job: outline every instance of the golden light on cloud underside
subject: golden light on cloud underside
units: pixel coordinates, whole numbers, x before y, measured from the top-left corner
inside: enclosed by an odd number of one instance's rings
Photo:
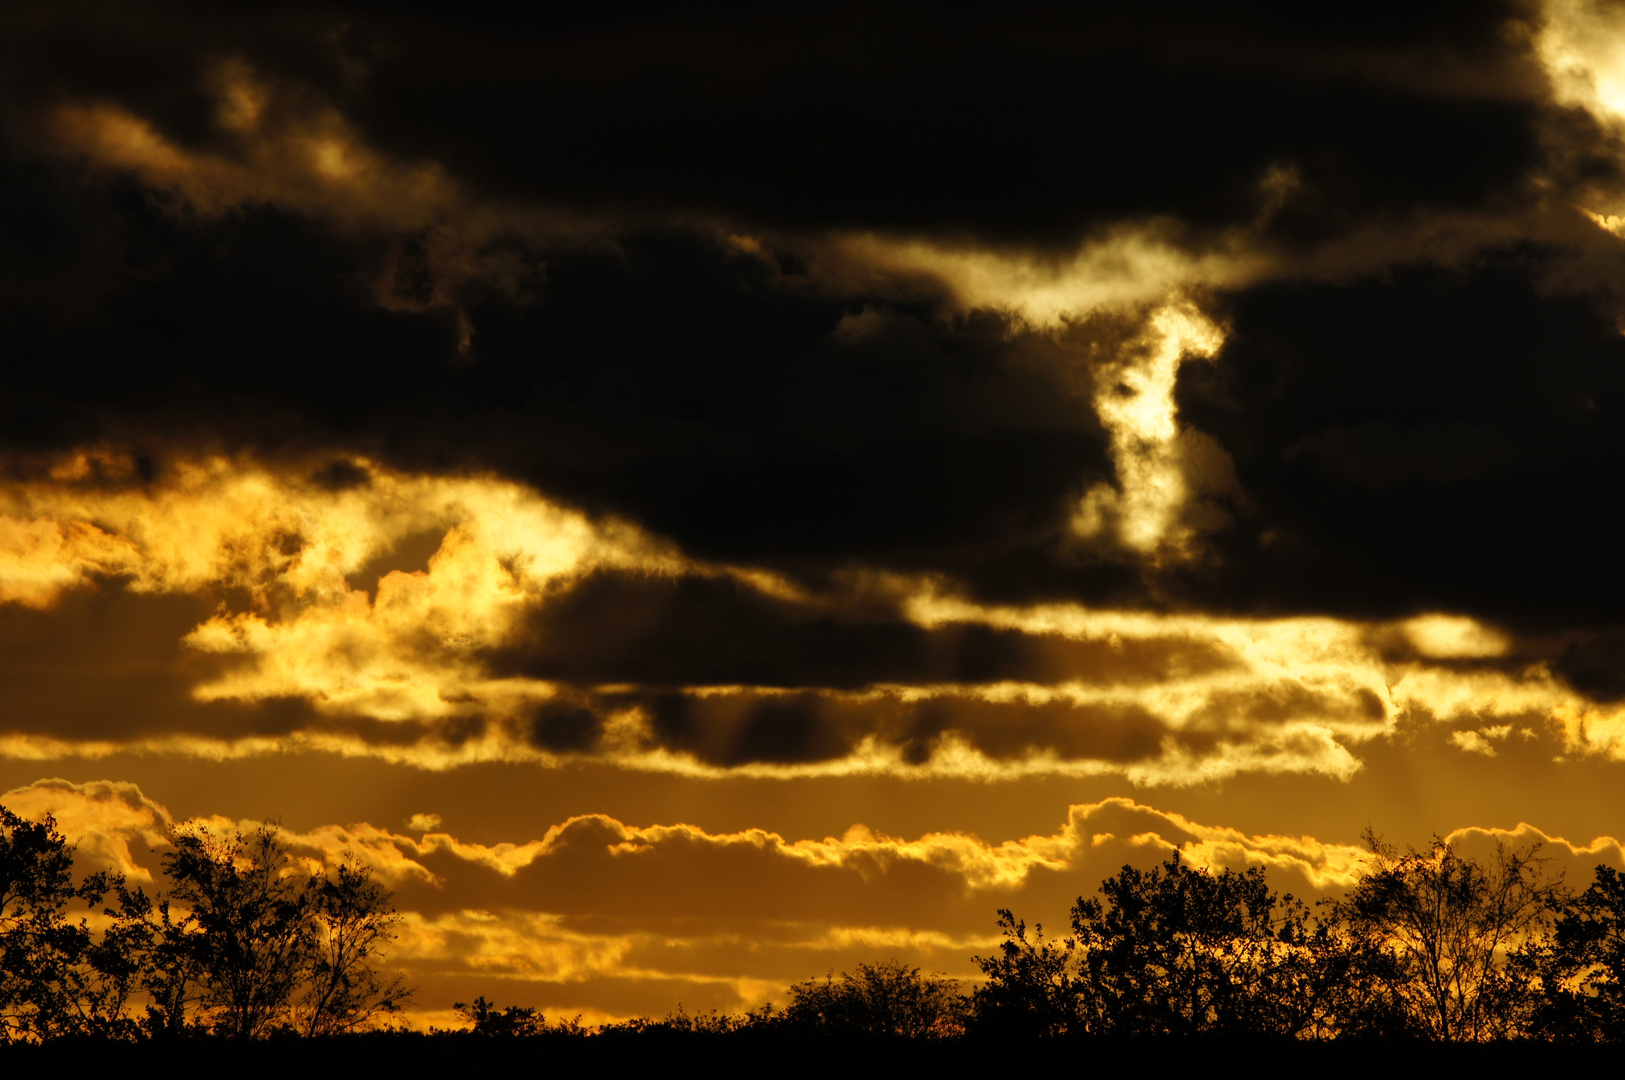
[[[837,237],[827,255],[833,273],[845,279],[882,281],[893,275],[927,274],[944,282],[964,308],[992,308],[1010,312],[1032,327],[1058,330],[1074,320],[1104,309],[1129,309],[1162,302],[1184,289],[1240,283],[1268,272],[1275,260],[1250,249],[1244,234],[1211,251],[1197,254],[1175,242],[1164,223],[1126,225],[1084,243],[1069,256],[1048,257],[969,246],[953,246],[929,239],[859,234]],[[1270,187],[1274,173],[1265,176],[1264,187]]]
[[[396,889],[414,881],[446,888],[446,876],[479,867],[508,878],[545,869],[557,860],[596,860],[619,871],[656,873],[662,861],[723,859],[746,869],[746,878],[770,874],[839,871],[867,880],[891,880],[894,872],[910,866],[935,868],[968,892],[1013,890],[1023,885],[1034,871],[1066,872],[1091,863],[1111,869],[1122,862],[1159,858],[1174,847],[1195,865],[1212,868],[1269,865],[1292,869],[1318,889],[1339,889],[1356,879],[1365,854],[1359,846],[1322,843],[1309,837],[1249,835],[1231,828],[1209,826],[1122,797],[1072,806],[1058,831],[995,844],[962,832],[929,833],[914,839],[886,836],[857,823],[841,837],[793,839],[760,828],[718,834],[687,824],[634,826],[603,815],[581,815],[554,826],[538,839],[489,845],[462,841],[447,832],[429,832],[418,838],[365,823],[278,832],[295,853],[331,864],[353,855]],[[66,833],[95,850],[108,868],[140,872],[129,841],[158,845],[175,820],[130,783],[46,781],[4,793],[0,802],[35,816],[52,813]],[[252,828],[256,823],[217,818],[192,823],[218,832]],[[831,927],[829,933],[856,933],[851,927]],[[659,905],[646,901],[652,915]]]
[[[456,713],[472,694],[499,708],[507,699],[548,697],[549,687],[483,678],[471,663],[474,650],[502,642],[518,614],[562,580],[604,566],[634,566],[649,572],[669,572],[683,565],[673,553],[624,524],[591,522],[511,483],[482,478],[409,477],[361,464],[368,481],[336,493],[308,480],[222,459],[180,462],[166,482],[154,489],[80,487],[71,482],[88,471],[82,455],[56,470],[63,481],[12,487],[0,499],[0,600],[46,608],[67,588],[89,586],[96,577],[123,578],[134,592],[185,593],[220,587],[244,590],[253,600],[253,609],[223,612],[193,629],[183,644],[200,652],[243,656],[252,662],[197,690],[200,699],[305,696],[327,709],[391,719],[432,718]],[[388,572],[377,582],[376,597],[352,588],[348,578],[374,558],[391,553],[403,539],[425,533],[442,536],[425,570]]]
[[[52,606],[64,590],[83,584],[92,574],[118,573],[134,560],[127,544],[84,521],[69,521],[64,524],[48,519],[22,519],[0,515],[0,601],[42,609]]]
[[[159,482],[142,488],[99,482],[128,464],[104,450],[65,458],[48,478],[8,488],[0,505],[0,601],[46,610],[68,592],[118,581],[131,593],[220,594],[222,606],[181,638],[180,649],[225,661],[191,687],[198,701],[302,700],[317,714],[423,724],[466,718],[481,724],[457,739],[367,740],[341,726],[275,735],[175,733],[73,740],[21,730],[0,736],[0,751],[16,758],[97,757],[129,748],[221,759],[292,750],[368,756],[429,769],[493,760],[561,763],[572,755],[533,744],[496,719],[521,718],[562,691],[547,680],[490,673],[484,656],[510,642],[527,619],[592,571],[723,576],[778,603],[843,605],[842,593],[813,598],[763,570],[703,565],[623,523],[590,520],[509,482],[487,477],[413,477],[363,462],[351,465],[366,481],[333,491],[304,474],[220,458],[176,462]],[[954,776],[1001,781],[1034,775],[1121,775],[1137,783],[1194,783],[1252,772],[1308,772],[1346,779],[1360,768],[1359,745],[1391,734],[1402,715],[1447,724],[1462,751],[1489,752],[1510,737],[1550,736],[1568,753],[1625,757],[1625,709],[1589,703],[1537,665],[1520,670],[1460,667],[1458,660],[1495,660],[1510,647],[1501,633],[1463,616],[1435,613],[1388,625],[1325,618],[1240,619],[1098,610],[1077,605],[987,606],[957,597],[950,582],[888,579],[879,586],[898,599],[900,615],[927,630],[978,624],[1047,641],[1089,643],[1102,659],[1054,682],[884,683],[853,689],[696,686],[680,688],[708,724],[736,725],[760,704],[811,693],[826,721],[849,733],[846,749],[816,760],[712,760],[663,744],[635,696],[610,709],[590,755],[628,768],[692,776]],[[432,554],[418,567],[382,572],[369,592],[352,579],[406,542],[427,540]],[[923,758],[909,749],[908,718],[925,706],[951,717]],[[1165,412],[1125,407],[1124,430],[1162,437],[1174,428]],[[1197,320],[1172,327],[1169,338],[1205,329]],[[1171,366],[1185,346],[1167,345],[1160,363]],[[1399,658],[1384,652],[1397,641],[1410,651]]]
[[[348,466],[363,479],[340,491],[312,479],[226,458],[178,460],[161,483],[143,487],[75,483],[91,475],[91,460],[122,464],[120,455],[80,453],[53,470],[52,480],[12,485],[0,493],[8,524],[7,566],[16,578],[0,578],[0,600],[51,602],[33,583],[59,564],[76,570],[57,590],[87,583],[92,574],[127,577],[136,592],[190,592],[214,585],[244,589],[266,608],[282,597],[310,603],[348,602],[353,591],[345,578],[416,533],[437,532],[445,538],[430,565],[442,567],[437,585],[460,592],[458,601],[501,606],[515,589],[541,588],[557,576],[602,563],[673,569],[679,564],[669,550],[619,522],[592,523],[514,483],[478,477],[413,477],[354,461]],[[475,633],[488,611],[445,625],[446,636]],[[392,586],[412,596],[410,580],[397,580]]]

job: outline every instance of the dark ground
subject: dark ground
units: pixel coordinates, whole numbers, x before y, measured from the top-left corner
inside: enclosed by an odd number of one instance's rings
[[[64,1040],[45,1045],[0,1045],[0,1076],[29,1077],[105,1068],[145,1075],[196,1076],[319,1068],[324,1075],[402,1074],[409,1076],[523,1075],[539,1069],[571,1076],[584,1071],[681,1075],[686,1071],[788,1075],[982,1077],[1013,1068],[1066,1074],[1151,1075],[1239,1070],[1243,1077],[1265,1070],[1310,1077],[1483,1076],[1534,1076],[1555,1069],[1605,1075],[1618,1069],[1618,1048],[1533,1042],[1458,1046],[1392,1042],[1304,1042],[1261,1040],[1059,1040],[1008,1044],[970,1041],[918,1042],[805,1038],[775,1034],[642,1033],[585,1037],[547,1034],[526,1038],[479,1038],[468,1035],[373,1034],[325,1039],[274,1039],[244,1044],[209,1038],[167,1042],[119,1043]]]

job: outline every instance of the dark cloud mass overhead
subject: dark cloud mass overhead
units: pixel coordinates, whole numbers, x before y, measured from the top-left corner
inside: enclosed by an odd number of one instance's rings
[[[1581,0],[1311,8],[1300,5],[727,5],[133,4],[90,0],[0,9],[0,767],[20,808],[58,811],[107,865],[145,874],[135,840],[161,844],[171,806],[224,821],[281,813],[311,853],[359,845],[410,907],[406,964],[424,978],[426,1024],[494,969],[540,1004],[622,1017],[678,986],[721,1008],[759,1004],[780,984],[887,951],[965,968],[1000,903],[1063,904],[1088,875],[1175,845],[1201,865],[1267,865],[1319,895],[1347,883],[1365,823],[1471,806],[1472,820],[1409,822],[1415,834],[1546,836],[1576,860],[1618,857],[1618,805],[1592,796],[1625,757],[1625,592],[1612,515],[1625,484],[1625,11]],[[265,807],[218,778],[276,769],[290,806]],[[330,811],[343,776],[368,789]]]
[[[1613,495],[1621,486],[1621,409],[1625,407],[1625,342],[1611,313],[1612,297],[1570,291],[1549,283],[1561,252],[1519,248],[1486,251],[1464,266],[1402,265],[1342,283],[1280,283],[1231,297],[1231,334],[1215,365],[1182,369],[1181,416],[1214,436],[1234,458],[1241,485],[1257,503],[1251,526],[1233,537],[1236,564],[1257,567],[1242,579],[1253,596],[1288,608],[1388,614],[1434,609],[1467,611],[1516,625],[1593,624],[1618,618],[1623,594],[1610,539]],[[1271,560],[1264,534],[1298,549]]]
[[[377,57],[372,84],[355,96],[362,125],[395,152],[467,161],[471,176],[487,191],[619,210],[721,213],[758,227],[962,232],[986,241],[1054,245],[1124,217],[1168,214],[1199,232],[1247,220],[1256,210],[1256,185],[1272,164],[1295,161],[1327,211],[1346,218],[1427,205],[1471,205],[1514,182],[1536,161],[1531,103],[1466,97],[1396,85],[1310,58],[1386,48],[1413,64],[1450,53],[1466,66],[1517,70],[1522,59],[1495,31],[1509,13],[1487,5],[1416,41],[1339,40],[1336,30],[1278,6],[1249,17],[1198,5],[1161,6],[1151,18],[1111,13],[1096,5],[1073,11],[799,4],[769,12],[651,13],[631,27],[618,16],[481,21],[447,41],[428,20],[406,17],[381,24],[369,43]],[[1191,162],[1201,161],[1202,183],[1189,183]]]
[[[195,78],[199,65],[237,55],[303,94],[329,99],[375,144],[405,158],[445,161],[485,194],[621,212],[719,213],[758,227],[966,232],[983,240],[1052,245],[1127,216],[1171,214],[1198,231],[1246,221],[1256,212],[1258,180],[1274,165],[1298,166],[1322,216],[1342,220],[1414,207],[1472,206],[1518,183],[1538,162],[1539,69],[1513,24],[1536,13],[1523,4],[1442,5],[1425,16],[1399,5],[1368,8],[1360,20],[1273,3],[1226,7],[1176,3],[1138,14],[1090,4],[1062,14],[1047,6],[804,5],[745,12],[733,5],[473,8],[454,21],[431,5],[290,5],[230,15],[198,4],[124,10],[114,5],[22,5],[12,84],[28,99],[52,94],[124,100],[186,146],[220,143],[215,102]],[[1192,161],[1200,161],[1202,183],[1189,182]]]

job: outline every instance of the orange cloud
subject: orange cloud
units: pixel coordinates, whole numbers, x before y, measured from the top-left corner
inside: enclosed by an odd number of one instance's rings
[[[0,514],[0,603],[14,603],[40,609],[50,608],[63,591],[85,585],[98,576],[127,572],[139,557],[133,546],[85,521],[60,522],[44,518],[28,520]]]
[[[1572,753],[1625,758],[1625,708],[1590,703],[1538,665],[1520,670],[1460,662],[1498,660],[1512,647],[1502,633],[1466,617],[1436,612],[1384,625],[1325,618],[1244,619],[1118,611],[1063,604],[1010,607],[969,602],[947,581],[854,574],[817,596],[756,568],[703,565],[629,525],[569,511],[517,484],[484,476],[416,476],[354,461],[355,482],[336,490],[307,473],[225,458],[178,460],[152,485],[106,482],[128,463],[109,450],[66,457],[49,476],[0,489],[0,601],[45,611],[70,592],[117,582],[130,594],[219,596],[219,607],[180,638],[181,652],[203,658],[189,692],[199,704],[302,700],[318,720],[282,734],[193,731],[72,739],[45,728],[0,733],[0,750],[15,758],[92,757],[132,748],[221,759],[302,749],[440,768],[493,759],[550,765],[586,753],[631,769],[695,776],[907,775],[1011,779],[1033,775],[1121,775],[1138,784],[1206,782],[1248,772],[1311,773],[1346,779],[1360,768],[1359,745],[1392,734],[1401,715],[1463,729],[1452,738],[1465,753],[1494,750],[1500,726],[1548,726]],[[640,686],[597,687],[492,671],[488,656],[527,632],[529,618],[593,575],[609,572],[731,580],[742,595],[812,615],[885,602],[924,631],[978,626],[1024,636],[1049,649],[1050,682],[884,683],[852,689],[712,685],[665,688],[686,700],[687,743],[672,740]],[[788,708],[824,737],[804,753],[741,756],[729,748]],[[563,748],[530,737],[530,717],[551,704],[583,712],[593,737]],[[397,724],[399,735],[385,737],[362,722]]]
[[[434,831],[420,838],[363,823],[281,831],[296,856],[318,862],[358,858],[392,889],[404,919],[393,960],[430,989],[419,1022],[475,993],[612,1019],[647,1010],[647,1001],[708,1000],[736,1009],[775,999],[792,982],[880,955],[893,955],[965,978],[975,975],[969,957],[996,948],[993,911],[1007,906],[1030,918],[1052,919],[1126,864],[1149,868],[1176,850],[1192,865],[1213,869],[1264,867],[1275,885],[1309,899],[1338,893],[1356,878],[1367,856],[1362,848],[1300,836],[1263,835],[1202,823],[1123,798],[1071,806],[1057,831],[994,844],[958,831],[892,838],[856,824],[842,836],[793,839],[759,828],[715,833],[687,824],[634,826],[600,814],[573,817],[532,840],[485,844]],[[46,780],[5,793],[0,802],[31,817],[53,812],[85,860],[147,882],[171,815],[132,784]],[[1583,883],[1596,863],[1625,866],[1620,841],[1608,836],[1577,844],[1522,824],[1513,830],[1469,826],[1445,837],[1469,856],[1483,857],[1497,839],[1518,847],[1536,842],[1573,883]],[[257,823],[214,818],[205,823],[213,829],[249,829]]]
[[[0,805],[25,818],[38,821],[48,814],[55,818],[59,832],[76,845],[76,869],[88,872],[107,870],[123,874],[134,883],[152,883],[155,866],[148,858],[137,858],[131,847],[132,841],[141,845],[143,853],[164,842],[171,820],[167,810],[144,795],[135,784],[107,781],[77,784],[58,779],[47,779],[0,795]]]

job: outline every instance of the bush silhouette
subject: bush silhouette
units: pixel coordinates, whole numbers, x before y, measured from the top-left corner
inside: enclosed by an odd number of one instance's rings
[[[922,976],[917,968],[909,968],[895,960],[874,964],[860,964],[854,971],[828,976],[822,981],[803,982],[790,988],[791,1000],[783,1016],[791,1027],[831,1034],[913,1038],[948,1037],[962,1032],[967,1003],[956,981],[937,976]]]

